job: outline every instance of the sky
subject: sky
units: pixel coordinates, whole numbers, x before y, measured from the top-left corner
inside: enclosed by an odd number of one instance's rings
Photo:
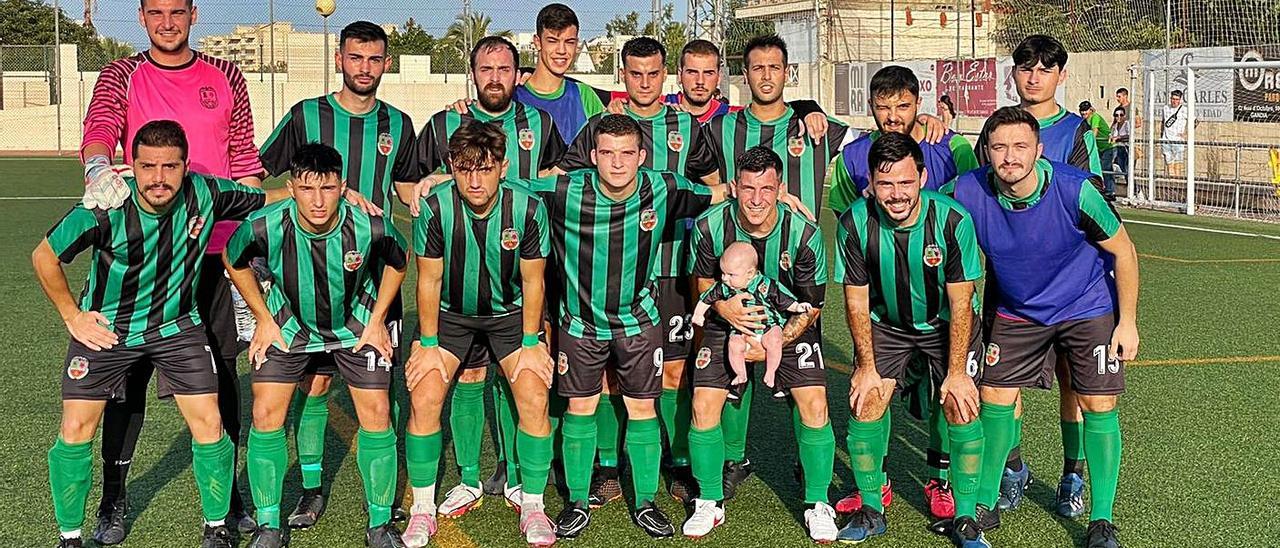
[[[406,0],[371,6],[367,1],[337,0],[337,11],[329,19],[330,32],[335,32],[349,22],[363,19],[378,23],[392,23],[402,26],[410,16],[430,34],[440,36],[461,10],[461,0]],[[193,45],[201,36],[228,33],[237,24],[264,24],[269,22],[267,0],[194,0],[199,18],[191,33]],[[143,50],[148,44],[146,36],[137,21],[138,0],[99,0],[94,22],[99,34],[118,39]],[[491,28],[496,30],[533,31],[536,12],[548,2],[544,0],[472,0],[472,10],[486,14],[493,20]],[[616,15],[636,11],[640,13],[642,22],[647,19],[651,4],[649,0],[615,0],[607,4],[613,9],[601,9],[597,2],[570,0],[566,4],[575,9],[582,24],[583,36],[588,38],[603,34],[605,24]],[[277,21],[292,21],[295,29],[306,32],[321,32],[322,20],[314,10],[314,0],[274,0]],[[59,0],[61,7],[70,18],[80,21],[83,11],[83,2]],[[675,4],[675,16],[679,21],[685,18],[687,0],[668,1]]]

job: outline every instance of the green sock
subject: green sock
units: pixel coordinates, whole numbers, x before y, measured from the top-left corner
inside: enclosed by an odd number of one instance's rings
[[[81,528],[85,517],[85,507],[87,495],[92,483],[92,441],[75,444],[68,444],[59,436],[48,452],[49,481],[54,507],[55,517],[61,532],[73,531]]]
[[[892,409],[886,406],[884,414],[880,418],[882,438],[878,447],[879,454],[882,455],[879,481],[882,484],[887,484],[888,450],[891,441]]]
[[[602,394],[595,412],[595,419],[598,436],[597,441],[597,448],[600,466],[609,467],[617,467],[619,461],[621,430],[620,415],[625,409],[620,395]]]
[[[570,502],[586,502],[588,497],[592,472],[592,461],[596,451],[597,425],[595,416],[565,413],[562,422],[563,450],[563,464],[565,472],[565,482],[568,489]]]
[[[494,441],[495,460],[499,462],[505,460],[506,456],[505,447],[502,442],[503,436],[503,426],[501,418],[501,414],[497,412],[505,402],[506,395],[505,391],[501,389],[501,383],[495,381],[501,376],[495,376],[494,380],[486,383],[492,398],[492,403],[494,411],[494,419],[491,425],[491,436]]]
[[[723,433],[725,450],[725,460],[733,462],[742,462],[745,457],[746,442],[754,384],[753,380],[749,378],[740,400],[736,402],[727,402],[722,412],[721,425]]]
[[[462,483],[475,488],[480,487],[479,464],[485,418],[484,393],[486,384],[482,381],[474,383],[457,383],[452,394],[449,419],[456,459],[460,469]]]
[[[280,504],[282,496],[283,482],[288,466],[288,453],[286,436],[283,428],[265,432],[252,428],[249,435],[247,451],[247,470],[249,477],[252,497],[256,511],[256,520],[262,527],[280,528]]]
[[[234,477],[234,467],[235,447],[225,432],[218,441],[207,444],[200,444],[192,440],[193,472],[199,490],[204,520],[207,522],[225,519],[229,511],[232,484]]]
[[[424,435],[406,434],[405,449],[405,460],[410,486],[414,488],[425,488],[436,484],[438,475],[440,457],[442,452],[442,431]]]
[[[1122,454],[1122,438],[1117,409],[1111,411],[1095,413],[1084,412],[1084,452],[1087,457],[1091,502],[1090,520],[1112,520]]]
[[[862,496],[863,504],[883,513],[881,494],[883,482],[882,476],[883,450],[885,437],[883,431],[888,424],[884,416],[878,420],[864,422],[851,419],[849,424],[846,442],[857,487]]]
[[[690,462],[689,436],[691,423],[692,391],[688,389],[664,389],[660,401],[660,411],[668,445],[672,464],[676,466],[688,466]]]
[[[630,419],[627,423],[626,445],[631,464],[632,479],[636,505],[653,501],[658,488],[662,454],[660,426],[657,417],[648,419]]]
[[[701,430],[692,427],[689,432],[689,445],[691,465],[693,474],[699,485],[699,499],[718,501],[723,500],[723,465],[725,458],[724,437],[720,424],[709,429]]]
[[[1083,442],[1084,439],[1085,429],[1083,422],[1065,421],[1060,422],[1064,461],[1083,461],[1087,460]]]
[[[329,397],[328,393],[318,396],[306,396],[296,431],[296,439],[298,459],[302,474],[303,487],[309,489],[319,488],[321,484],[324,441],[329,413],[328,404]]]
[[[522,489],[525,494],[534,495],[543,495],[546,486],[553,452],[551,435],[535,436],[527,433],[523,429],[519,429],[516,434],[515,444],[516,452],[520,455],[519,464]]]
[[[943,411],[938,399],[930,397],[929,402],[929,417],[928,421],[929,429],[928,449],[926,455],[929,477],[944,481],[948,481],[948,469],[950,465],[950,445],[949,433],[950,427],[947,422]]]
[[[804,481],[805,502],[811,504],[820,502],[828,504],[828,492],[832,478],[835,450],[835,438],[829,419],[823,426],[815,428],[801,424],[797,434],[797,438]]]
[[[973,420],[969,423],[962,425],[951,425],[949,435],[951,446],[955,459],[950,471],[951,481],[957,516],[976,517],[977,494],[984,447],[984,434],[983,423],[979,420]]]
[[[520,470],[520,465],[518,446],[518,409],[508,381],[504,377],[498,376],[493,382],[495,391],[501,397],[494,400],[495,416],[496,422],[499,426],[500,437],[496,440],[502,460],[506,462],[507,484],[513,486],[522,484]]]
[[[1018,422],[1014,417],[1015,405],[1002,405],[984,402],[981,404],[980,419],[983,424],[983,431],[985,438],[977,496],[977,504],[981,504],[990,509],[994,509],[999,495],[999,486],[1006,460],[1016,435]]]
[[[370,528],[380,526],[389,522],[391,517],[391,507],[394,501],[398,471],[398,464],[396,456],[396,436],[393,430],[389,429],[379,432],[370,432],[360,428],[357,435],[357,463],[363,481],[368,511],[368,524]]]

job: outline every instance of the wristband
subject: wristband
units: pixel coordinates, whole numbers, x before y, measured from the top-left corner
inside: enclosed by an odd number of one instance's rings
[[[420,337],[420,343],[422,347],[427,348],[433,348],[439,346],[439,341],[438,336],[428,336],[424,335]]]
[[[539,335],[536,333],[531,334],[527,333],[522,336],[522,347],[526,348],[530,348],[535,347],[540,343]]]
[[[86,159],[84,165],[88,167],[96,165],[111,166],[111,158],[106,155],[101,154],[97,154]]]

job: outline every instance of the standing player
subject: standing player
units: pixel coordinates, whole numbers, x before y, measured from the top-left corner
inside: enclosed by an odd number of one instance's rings
[[[1124,388],[1123,361],[1135,358],[1140,343],[1135,319],[1138,296],[1138,265],[1136,251],[1116,213],[1093,184],[1094,174],[1041,158],[1037,119],[1027,111],[1010,106],[996,111],[983,128],[990,165],[960,177],[954,185],[954,196],[972,215],[979,242],[989,262],[994,319],[989,332],[982,389],[982,418],[986,439],[978,503],[994,510],[999,492],[1002,462],[1017,436],[1021,412],[1020,388],[1051,388],[1056,354],[1069,366],[1068,378],[1083,410],[1083,452],[1087,457],[1092,506],[1085,546],[1103,548],[1119,547],[1112,515],[1120,465],[1121,439],[1116,403]],[[1114,277],[1108,274],[1107,265],[1114,264]]]
[[[784,168],[781,158],[767,146],[752,146],[735,160],[737,199],[712,208],[697,218],[690,245],[699,295],[711,287],[719,277],[719,259],[728,245],[741,240],[753,244],[760,259],[762,273],[784,285],[799,301],[812,304],[812,311],[790,316],[783,328],[783,354],[775,386],[789,392],[793,400],[793,421],[804,479],[805,523],[811,538],[825,543],[836,539],[835,513],[827,499],[833,469],[835,442],[826,404],[826,372],[821,353],[818,317],[824,298],[827,275],[826,260],[819,226],[778,203],[783,184],[780,175]],[[726,433],[731,418],[741,421],[733,426],[743,430],[737,443],[744,443],[747,414],[730,416],[733,405],[725,406],[732,370],[726,358],[728,335],[716,322],[709,322],[693,363],[693,424],[689,436],[692,469],[700,490],[691,515],[682,528],[688,537],[702,537],[725,520],[722,502],[736,485],[722,478],[722,468],[729,459],[731,475],[749,465],[736,462],[727,457],[731,441]],[[759,307],[743,307],[744,295],[714,304],[715,312],[741,333],[750,334],[761,327]],[[746,362],[764,361],[764,349],[747,336],[752,345],[746,355]]]
[[[343,87],[335,93],[301,101],[286,112],[261,149],[261,160],[268,173],[275,177],[292,170],[293,156],[310,143],[319,142],[338,150],[342,163],[341,181],[369,198],[389,215],[393,195],[406,198],[420,178],[413,124],[408,115],[376,97],[382,75],[390,67],[391,59],[387,52],[388,37],[381,27],[366,21],[357,21],[343,27],[335,60],[343,75]],[[313,527],[326,508],[327,498],[321,483],[325,431],[327,427],[329,391],[332,379],[342,364],[321,357],[316,367],[306,372],[297,386],[306,395],[297,429],[297,453],[303,481],[303,492],[296,507],[286,521],[291,528]],[[398,291],[386,318],[395,355],[391,359],[400,364],[399,345],[403,312]],[[382,270],[372,270],[374,280],[380,280]]]
[[[191,0],[143,0],[137,13],[150,39],[149,50],[108,64],[99,75],[84,121],[81,157],[85,164],[87,207],[120,208],[129,192],[106,198],[108,188],[123,188],[110,167],[117,144],[122,148],[126,164],[133,162],[129,146],[138,130],[149,121],[166,118],[180,122],[192,144],[189,162],[193,171],[231,179],[249,186],[259,186],[262,169],[254,144],[252,116],[247,88],[241,72],[233,63],[191,50],[188,42],[191,26],[196,20],[196,9]],[[251,317],[238,318],[232,303],[232,289],[226,278],[219,255],[235,225],[225,221],[212,227],[213,233],[199,268],[207,271],[196,288],[197,306],[218,364],[219,404],[224,426],[233,444],[240,443],[240,402],[235,360],[244,347],[237,333],[237,322]],[[151,375],[150,365],[142,365],[129,376],[126,401],[108,403],[103,419],[103,495],[100,502],[95,540],[104,546],[123,542],[126,535],[125,518],[127,512],[126,479],[145,413],[146,391]],[[231,516],[243,533],[255,526],[243,507],[237,486],[232,486]]]
[[[888,530],[880,493],[885,482],[881,465],[887,453],[888,405],[916,356],[923,357],[926,377],[940,387],[930,401],[946,403],[931,413],[942,414],[957,456],[955,470],[950,471],[957,498],[954,508],[956,544],[966,548],[989,547],[976,525],[976,497],[983,446],[982,422],[977,421],[979,397],[975,381],[983,351],[976,314],[975,282],[983,273],[971,217],[953,200],[928,188],[927,156],[911,135],[889,132],[870,145],[869,158],[872,197],[858,201],[838,219],[835,275],[844,285],[847,319],[857,357],[857,368],[851,377],[850,402],[852,414],[847,439],[852,467],[864,502],[837,536],[843,541],[861,542]],[[876,96],[878,74],[872,81],[872,98]]]
[[[575,12],[563,3],[553,3],[545,6],[538,12],[533,43],[537,53],[537,63],[531,77],[516,88],[516,100],[551,114],[565,143],[571,143],[584,126],[590,117],[603,112],[610,99],[609,92],[598,90],[586,84],[565,76],[577,58],[580,46],[579,37],[580,24]]]
[[[406,253],[403,238],[387,218],[372,216],[344,201],[343,158],[330,146],[311,142],[295,149],[286,187],[293,198],[252,215],[235,231],[223,255],[233,283],[241,290],[258,323],[248,353],[253,366],[253,426],[250,432],[247,459],[259,526],[248,546],[255,548],[279,548],[288,544],[287,531],[280,522],[280,502],[288,458],[284,424],[293,394],[305,377],[323,366],[339,370],[348,385],[358,419],[357,461],[364,487],[368,513],[367,546],[382,548],[401,546],[399,531],[390,523],[397,476],[396,436],[391,423],[389,393],[392,364],[392,339],[386,323],[405,273]],[[264,259],[275,283],[265,299],[249,264],[256,259]]]
[[[519,413],[518,433],[513,433],[514,443],[507,446],[509,463],[518,453],[520,470],[507,476],[523,480],[519,501],[520,529],[531,546],[549,546],[555,542],[554,526],[545,513],[543,498],[553,452],[547,393],[552,382],[552,366],[546,345],[542,340],[545,262],[550,250],[546,208],[530,191],[507,181],[506,133],[494,124],[467,122],[450,136],[448,156],[456,180],[438,185],[423,200],[420,214],[414,221],[414,251],[419,269],[418,297],[421,337],[405,369],[413,403],[406,446],[414,503],[404,541],[411,547],[425,546],[436,529],[435,493],[442,443],[440,416],[450,382],[460,366],[482,346],[486,366],[489,354],[495,356],[510,382],[511,398]],[[454,438],[463,434],[454,427]]]
[[[132,405],[146,397],[145,389],[134,395],[127,386],[130,378],[159,370],[159,397],[173,396],[192,434],[192,463],[204,519],[203,548],[231,548],[232,538],[225,521],[231,504],[235,446],[223,429],[217,398],[219,365],[196,311],[195,293],[206,273],[199,265],[217,220],[241,219],[271,199],[285,198],[283,190],[268,192],[189,171],[188,144],[183,129],[175,121],[152,121],[133,131],[129,155],[134,177],[123,178],[130,193],[121,207],[99,212],[78,204],[52,228],[32,255],[38,279],[72,336],[62,382],[62,423],[59,437],[48,453],[49,479],[62,547],[79,548],[86,497],[92,482],[92,439],[107,402],[127,397]],[[61,264],[92,248],[94,261],[79,302],[72,297]]]

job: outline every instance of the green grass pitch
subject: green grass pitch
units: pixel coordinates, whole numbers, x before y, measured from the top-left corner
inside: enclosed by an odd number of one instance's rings
[[[1147,221],[1280,236],[1280,227],[1125,209],[1128,228],[1143,258],[1139,323],[1143,342],[1138,362],[1130,364],[1121,415],[1125,449],[1116,515],[1123,542],[1132,547],[1280,545],[1280,532],[1270,521],[1271,489],[1280,483],[1277,404],[1280,400],[1280,240],[1213,233],[1141,224]],[[39,197],[79,195],[79,166],[72,160],[0,158],[0,225],[9,236],[0,241],[0,290],[5,296],[0,322],[6,343],[0,402],[0,539],[6,546],[53,545],[56,533],[47,483],[46,452],[56,434],[59,417],[59,378],[68,335],[39,289],[30,268],[30,250],[75,200]],[[758,391],[748,451],[759,469],[728,505],[728,522],[696,545],[708,547],[810,546],[801,522],[800,487],[792,478],[795,445],[785,407]],[[192,545],[198,542],[199,506],[189,466],[189,438],[172,403],[151,401],[128,490],[133,509],[128,547]],[[1050,508],[1061,462],[1056,393],[1029,392],[1023,452],[1038,481],[1029,491],[1029,504],[1004,516],[1003,527],[987,537],[995,546],[1054,547],[1078,545],[1087,521],[1056,519]],[[334,400],[325,459],[326,483],[334,487],[329,511],[316,528],[294,535],[293,546],[359,546],[364,525],[363,497],[351,445],[355,424],[350,400],[340,387]],[[948,546],[944,539],[927,533],[922,491],[926,433],[899,408],[895,411],[890,472],[897,498],[888,512],[890,533],[868,546]],[[823,343],[829,373],[831,416],[839,441],[832,501],[843,493],[852,476],[843,443],[848,416],[846,383],[852,345],[843,321],[839,285],[830,284]],[[514,512],[492,497],[477,511],[460,520],[442,522],[439,546],[521,546]],[[624,504],[614,503],[596,512],[586,536],[563,544],[582,548],[599,546],[694,545],[686,540],[652,541],[629,522]],[[300,481],[296,468],[286,480],[285,506],[297,499]],[[687,515],[676,502],[660,493],[660,504],[677,523]],[[87,261],[85,257],[68,269],[73,290],[81,285]],[[455,467],[446,464],[441,491],[459,481]],[[94,484],[85,530],[90,535],[99,485]],[[555,516],[562,499],[548,491],[549,512]],[[493,453],[486,439],[485,474],[492,468]],[[241,362],[242,382],[248,407],[248,372]],[[832,220],[826,212],[823,227],[832,234]]]

